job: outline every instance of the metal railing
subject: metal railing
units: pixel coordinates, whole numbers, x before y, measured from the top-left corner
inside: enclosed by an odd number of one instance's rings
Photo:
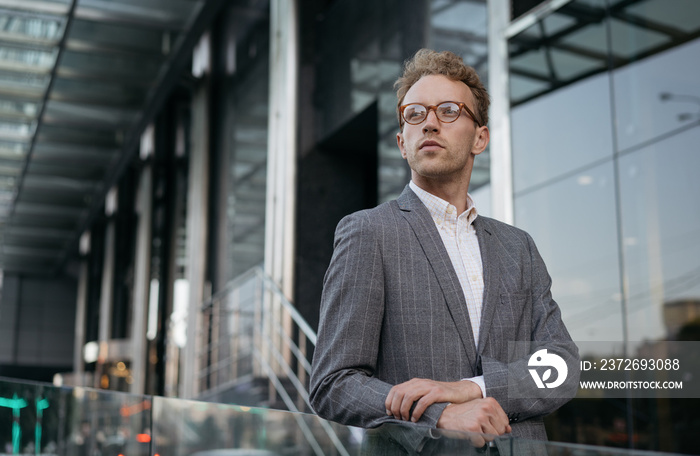
[[[271,278],[258,265],[232,281],[221,291],[203,303],[200,310],[202,326],[199,331],[199,350],[197,360],[198,397],[204,399],[217,399],[238,388],[262,382],[266,393],[262,402],[273,407],[281,408],[282,402],[288,410],[295,412],[313,412],[309,403],[308,384],[311,368],[307,358],[307,344],[316,345],[316,334]],[[323,454],[311,430],[303,420],[297,419],[299,427],[316,454]],[[339,454],[348,455],[340,440],[327,422],[321,421],[321,427],[331,440]]]

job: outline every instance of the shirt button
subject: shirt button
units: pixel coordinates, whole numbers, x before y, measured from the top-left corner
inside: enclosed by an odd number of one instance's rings
[[[451,214],[454,213],[454,208],[452,206],[448,206],[447,211],[447,213]]]
[[[471,281],[473,282],[477,282],[478,280],[478,276],[476,275],[472,275],[471,277]]]

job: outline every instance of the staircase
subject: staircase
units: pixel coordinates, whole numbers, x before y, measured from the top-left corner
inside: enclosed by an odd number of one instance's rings
[[[313,413],[308,400],[308,384],[311,368],[306,352],[316,344],[316,334],[276,285],[265,273],[261,267],[255,267],[232,281],[226,288],[203,303],[200,309],[202,326],[198,332],[197,380],[198,390],[198,399],[247,406],[261,406],[298,412]],[[348,454],[328,422],[321,421],[322,431],[328,435],[334,443],[338,454],[344,455]],[[317,449],[316,454],[323,454],[315,441],[314,433],[301,418],[297,422],[312,448]]]

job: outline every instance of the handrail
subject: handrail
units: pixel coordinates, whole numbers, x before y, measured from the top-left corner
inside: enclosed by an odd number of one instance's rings
[[[242,285],[246,283],[254,276],[263,270],[261,266],[254,266],[230,281],[219,291],[203,301],[200,307],[200,310],[204,310],[213,305],[213,303],[220,300]]]
[[[266,274],[261,266],[255,266],[228,283],[224,288],[204,301],[200,307],[202,326],[199,333],[204,343],[199,351],[200,367],[198,378],[200,382],[200,398],[215,399],[217,395],[226,391],[226,387],[239,384],[238,379],[245,378],[252,381],[261,374],[269,379],[270,395],[279,397],[289,410],[297,412],[302,408],[312,409],[305,383],[311,372],[311,366],[305,355],[306,341],[316,344],[316,334],[274,281]],[[348,456],[347,450],[329,423],[321,421],[321,426],[341,456]],[[314,436],[303,421],[297,420],[301,430],[316,454],[323,454]],[[299,400],[298,405],[293,400],[280,377],[288,378]],[[299,331],[295,341],[285,322],[291,321]],[[281,317],[280,310],[287,316]],[[292,362],[290,355],[297,359]],[[297,365],[294,369],[290,363]]]
[[[289,301],[274,281],[258,266],[257,271],[263,281],[267,286],[269,290],[273,292],[279,298],[281,303],[290,314],[290,315],[312,344],[316,347],[317,336],[315,331],[310,327],[306,321],[297,310]]]

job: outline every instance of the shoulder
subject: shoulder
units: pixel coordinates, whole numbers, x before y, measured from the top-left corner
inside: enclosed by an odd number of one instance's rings
[[[338,224],[335,233],[335,239],[334,246],[337,247],[339,243],[357,240],[374,244],[382,244],[390,241],[395,238],[400,238],[405,234],[406,225],[396,201],[393,200],[382,204],[374,208],[357,211],[342,218]]]
[[[381,204],[373,208],[361,210],[344,216],[338,224],[338,228],[345,226],[358,226],[379,227],[392,222],[399,216],[400,210],[396,201],[392,200]]]

